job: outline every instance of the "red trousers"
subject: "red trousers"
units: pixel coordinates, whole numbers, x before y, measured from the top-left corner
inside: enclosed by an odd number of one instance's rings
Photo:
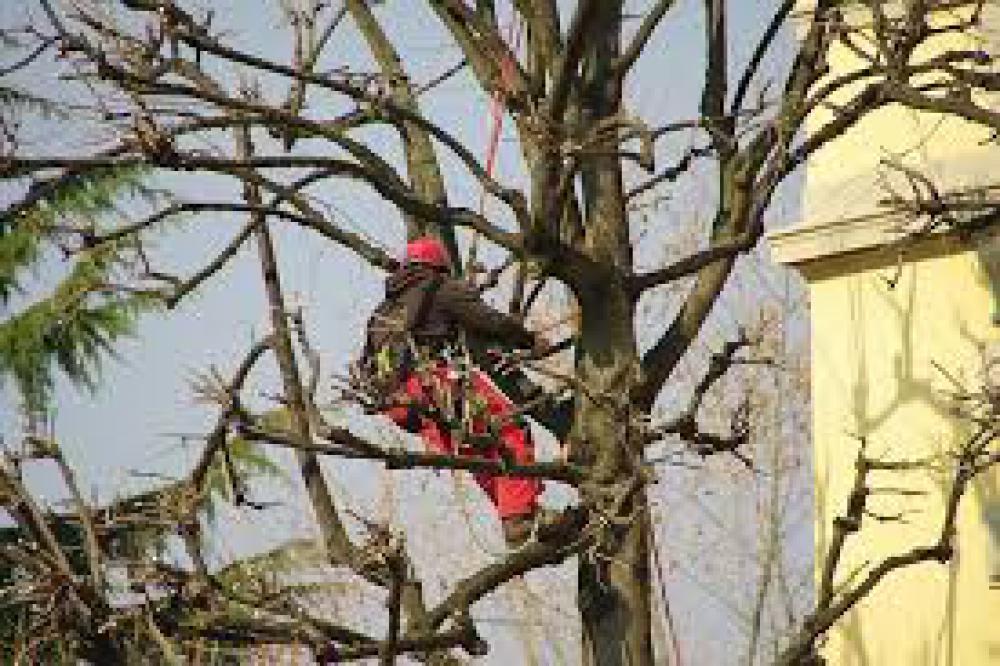
[[[487,434],[487,419],[491,419],[499,425],[497,441],[476,449],[460,444],[457,451],[450,432],[436,420],[424,415],[418,417],[418,432],[430,451],[437,453],[481,456],[493,460],[501,458],[501,448],[518,464],[534,463],[533,443],[528,428],[519,426],[511,417],[516,407],[485,373],[475,370],[470,375],[468,389],[472,393],[465,400],[473,400],[485,415],[473,417],[471,424],[472,434]],[[533,513],[543,488],[539,479],[475,473],[474,478],[496,508],[499,518],[504,518]],[[405,379],[402,400],[419,406],[441,407],[435,404],[443,395],[452,396],[459,383],[448,366],[442,364],[432,370],[412,373]],[[386,415],[402,427],[413,426],[411,413],[406,406],[396,406],[387,410]]]

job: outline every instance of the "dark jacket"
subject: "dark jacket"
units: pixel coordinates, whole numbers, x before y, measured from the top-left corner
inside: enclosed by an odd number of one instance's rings
[[[494,309],[483,302],[478,291],[466,281],[448,276],[438,276],[432,268],[418,264],[408,264],[389,276],[386,281],[386,300],[403,299],[409,312],[416,312],[427,289],[431,289],[429,296],[430,300],[425,306],[424,316],[416,324],[411,332],[418,344],[438,344],[453,340],[459,331],[465,331],[475,342],[498,343],[507,347],[531,348],[535,337],[515,318]],[[438,284],[436,290],[432,285],[436,278]]]

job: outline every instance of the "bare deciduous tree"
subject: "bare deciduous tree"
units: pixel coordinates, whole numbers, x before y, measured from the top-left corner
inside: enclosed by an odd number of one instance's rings
[[[683,385],[677,374],[734,272],[738,257],[757,247],[778,188],[815,153],[883,106],[902,104],[1000,129],[1000,117],[980,96],[1000,86],[991,53],[923,48],[943,36],[977,31],[985,3],[968,0],[910,0],[895,5],[819,0],[805,9],[783,0],[763,26],[734,25],[726,0],[704,0],[703,88],[696,118],[639,118],[630,108],[625,83],[665,22],[690,18],[674,0],[645,2],[632,22],[625,21],[623,1],[513,2],[527,38],[522,49],[505,40],[493,1],[429,0],[425,3],[285,2],[294,51],[286,61],[270,60],[228,35],[225,18],[169,0],[38,0],[38,21],[3,33],[21,51],[2,73],[29,68],[55,53],[59,75],[89,90],[87,100],[57,104],[40,89],[7,95],[13,102],[85,115],[99,138],[66,153],[24,144],[13,115],[5,114],[0,176],[22,189],[3,214],[4,239],[19,231],[23,249],[0,280],[6,294],[19,267],[37,260],[37,246],[57,247],[86,271],[46,303],[47,332],[82,321],[63,338],[42,337],[24,364],[4,363],[37,402],[48,389],[36,368],[55,362],[82,378],[103,345],[127,328],[127,321],[97,315],[176,306],[209,281],[249,242],[256,243],[270,330],[231,370],[200,387],[221,408],[198,463],[182,481],[122,506],[89,507],[53,442],[37,436],[30,454],[60,463],[76,506],[72,518],[47,516],[18,475],[19,460],[7,456],[0,471],[0,496],[24,538],[5,545],[1,555],[25,578],[9,588],[25,604],[28,627],[44,627],[84,657],[105,664],[156,652],[163,661],[177,662],[184,641],[207,639],[240,646],[268,643],[306,646],[319,660],[340,661],[373,657],[390,664],[402,653],[436,663],[452,663],[458,648],[474,656],[488,649],[471,619],[470,606],[526,572],[577,557],[584,662],[599,665],[653,663],[649,484],[656,478],[645,454],[657,441],[678,440],[692,456],[732,455],[749,467],[746,406],[735,400],[728,429],[706,428],[701,414],[704,397],[737,365],[755,362],[750,338],[733,330],[671,416],[655,410],[661,395]],[[295,225],[353,253],[375,270],[392,270],[397,259],[364,234],[342,227],[316,203],[315,189],[333,180],[360,183],[398,209],[409,237],[434,233],[455,253],[474,235],[504,256],[491,270],[470,262],[469,278],[489,285],[514,270],[514,311],[526,315],[547,280],[566,288],[577,314],[568,369],[514,358],[548,389],[517,382],[510,391],[568,450],[568,459],[523,466],[393,448],[331,423],[316,403],[322,374],[306,324],[286,300],[273,236],[282,225]],[[321,456],[377,461],[391,469],[460,469],[540,477],[575,487],[580,505],[544,522],[530,543],[451,585],[443,598],[429,601],[399,535],[371,522],[363,542],[354,538],[318,462]],[[238,585],[203,561],[200,513],[210,498],[212,479],[225,478],[236,500],[248,503],[231,447],[250,442],[293,449],[328,564],[386,591],[388,621],[385,636],[338,624],[306,611],[293,595],[261,577]],[[996,461],[992,418],[958,459],[949,511],[938,543],[889,559],[849,590],[831,589],[840,547],[858,528],[868,473],[894,465],[859,456],[857,491],[838,526],[815,607],[778,662],[807,663],[824,632],[888,573],[915,561],[950,558],[955,512],[970,476]],[[501,182],[463,141],[423,112],[424,95],[461,70],[479,90],[499,100],[513,122],[524,172],[523,187]],[[686,175],[706,180],[713,209],[696,233],[699,248],[649,271],[637,270],[635,258],[645,247],[630,218],[660,192]],[[153,212],[122,225],[67,213],[67,192],[101,193],[98,204],[121,196],[122,173],[196,173],[239,183],[241,196],[223,200],[155,199]],[[220,211],[246,214],[246,224],[207,265],[177,276],[157,266],[147,248],[149,237],[177,215],[192,216],[187,233],[198,234],[198,220]],[[463,60],[426,84],[414,83],[385,25],[417,7],[437,18]],[[168,569],[145,556],[116,556],[117,533],[130,524],[182,535],[193,566]],[[279,419],[252,410],[242,395],[248,374],[265,354],[280,368]],[[638,344],[637,303],[667,284],[677,286],[678,304],[646,349]],[[368,73],[329,63],[338,26],[353,20],[378,69]],[[456,204],[445,177],[444,160],[458,165],[488,196],[496,214]],[[834,44],[853,49],[864,64],[855,72],[830,74],[827,59]],[[770,81],[761,72],[795,21],[793,54]],[[398,134],[404,164],[396,165],[370,140],[376,126]],[[131,596],[110,593],[109,567],[128,560]],[[663,164],[662,142],[683,132],[695,138],[673,163]],[[750,31],[761,34],[746,61],[732,61],[734,36]],[[82,561],[69,557],[61,528],[80,536]],[[690,65],[680,63],[652,86],[689,74]],[[818,111],[831,115],[813,132],[804,123]],[[37,319],[16,319],[23,332]]]

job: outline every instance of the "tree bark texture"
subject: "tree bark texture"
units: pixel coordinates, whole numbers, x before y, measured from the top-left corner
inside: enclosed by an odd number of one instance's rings
[[[593,484],[583,489],[584,499],[596,513],[602,527],[593,547],[581,557],[578,576],[578,594],[583,626],[583,662],[589,666],[644,666],[652,663],[650,583],[650,513],[642,482],[641,447],[635,440],[630,394],[640,375],[634,325],[634,303],[622,276],[632,271],[632,260],[621,161],[613,152],[600,150],[599,127],[621,112],[622,84],[612,71],[620,50],[621,2],[600,3],[585,41],[578,98],[580,132],[595,139],[598,149],[580,161],[579,179],[582,190],[585,236],[579,246],[592,267],[574,287],[582,315],[577,354],[577,375],[586,389],[578,400],[576,418],[569,442],[575,456],[591,468]]]

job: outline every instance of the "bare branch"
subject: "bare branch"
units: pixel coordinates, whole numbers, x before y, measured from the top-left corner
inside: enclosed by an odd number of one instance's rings
[[[350,459],[375,461],[383,464],[389,469],[438,469],[462,470],[493,475],[549,479],[577,486],[584,477],[584,470],[577,466],[565,463],[539,462],[528,464],[519,464],[471,455],[453,455],[384,448],[359,437],[344,428],[329,428],[322,433],[323,438],[332,441],[333,445],[314,440],[298,442],[287,433],[266,429],[245,422],[240,425],[240,433],[244,438],[287,448]]]
[[[711,145],[702,147],[693,147],[688,149],[677,163],[664,169],[639,185],[628,191],[625,196],[626,200],[630,200],[644,193],[665,182],[671,182],[688,172],[695,159],[713,154],[715,149]]]
[[[84,549],[90,572],[91,586],[98,595],[103,597],[104,576],[102,574],[102,557],[97,537],[93,513],[89,505],[84,498],[77,482],[75,473],[66,461],[61,449],[53,442],[53,457],[72,499],[84,533]]]
[[[0,67],[0,77],[6,76],[23,69],[28,66],[49,49],[56,41],[54,38],[47,38],[42,40],[32,51],[13,63],[5,67]]]
[[[796,4],[796,0],[784,0],[776,12],[757,45],[737,85],[733,99],[730,105],[730,116],[736,116],[740,112],[751,84],[765,56],[775,42],[780,29],[784,24]]]
[[[926,467],[923,461],[879,461],[866,458],[864,440],[862,440],[855,466],[856,472],[854,485],[848,497],[845,513],[835,519],[833,537],[827,550],[821,574],[820,592],[815,608],[804,621],[801,629],[776,661],[781,666],[796,664],[813,650],[817,640],[831,628],[834,623],[875,589],[884,578],[896,571],[924,562],[947,563],[953,555],[959,505],[972,480],[989,467],[976,464],[998,436],[994,428],[978,431],[956,455],[953,477],[945,503],[944,514],[936,542],[891,555],[868,569],[867,573],[858,583],[836,591],[833,583],[847,539],[861,529],[864,517],[873,517],[867,506],[867,498],[872,494],[867,482],[870,471],[914,470]],[[880,516],[880,520],[896,521],[900,517]]]
[[[651,443],[668,434],[676,435],[689,444],[694,453],[702,457],[723,453],[731,453],[750,470],[754,468],[752,461],[738,449],[749,440],[748,407],[745,402],[738,407],[733,414],[731,432],[728,436],[702,432],[698,425],[698,413],[708,391],[736,365],[768,365],[767,361],[736,358],[738,353],[752,343],[743,332],[736,340],[726,342],[721,351],[713,354],[710,358],[708,369],[695,386],[687,407],[679,416],[649,432],[646,439]]]
[[[751,233],[746,233],[735,239],[723,242],[676,261],[664,267],[651,272],[634,276],[631,281],[630,288],[634,297],[638,297],[644,291],[694,273],[707,266],[721,259],[728,258],[751,249],[757,244],[758,236]]]
[[[586,547],[591,537],[585,530],[585,515],[579,512],[569,512],[561,516],[538,535],[538,540],[530,542],[504,559],[488,566],[458,583],[455,587],[428,615],[429,626],[438,627],[450,618],[460,617],[478,600],[513,578],[540,567],[556,565]]]
[[[192,487],[201,492],[211,464],[216,454],[226,445],[226,437],[232,421],[238,412],[240,405],[239,395],[251,371],[264,354],[272,349],[273,338],[269,336],[254,343],[234,372],[232,378],[222,389],[226,402],[213,429],[206,438],[206,445],[198,461],[189,476]]]
[[[655,30],[666,13],[676,4],[676,0],[657,0],[656,4],[649,11],[644,18],[632,41],[619,58],[615,65],[617,76],[622,76],[630,70],[638,58],[644,51]]]

